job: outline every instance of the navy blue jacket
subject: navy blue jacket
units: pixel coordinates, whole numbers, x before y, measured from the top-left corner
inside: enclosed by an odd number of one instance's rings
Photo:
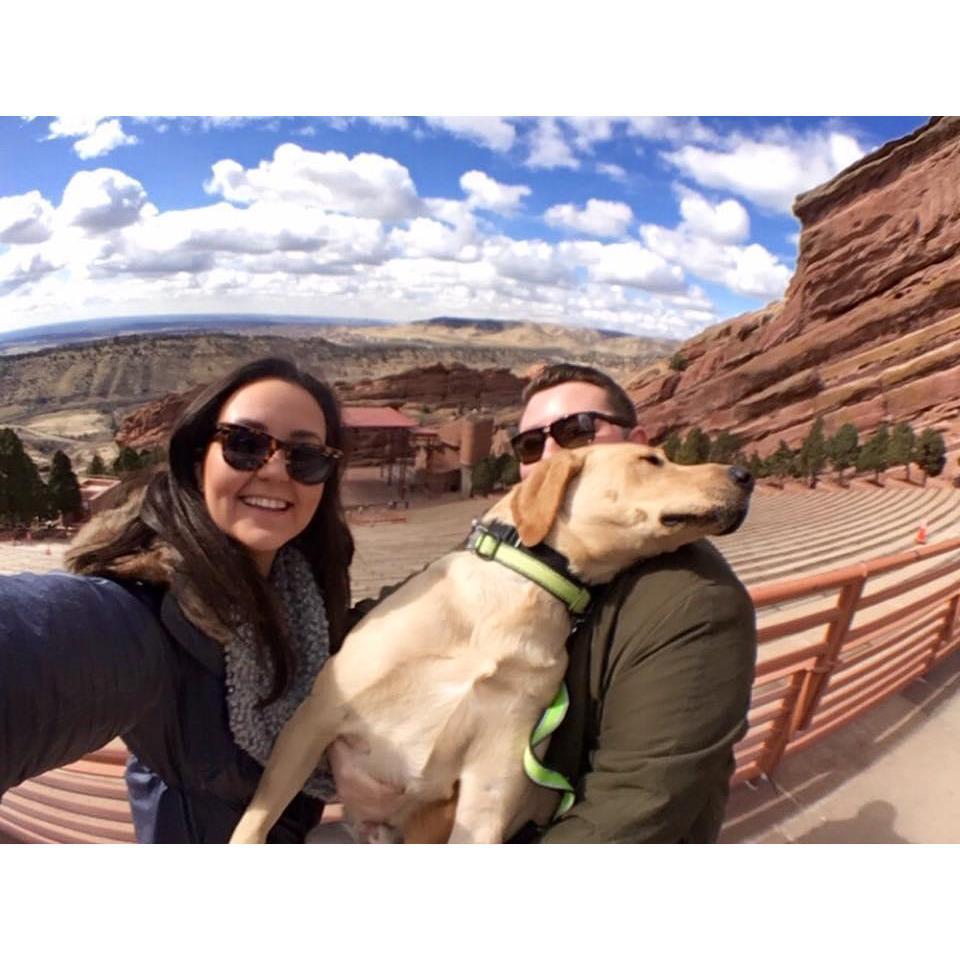
[[[222,647],[185,619],[175,599],[165,588],[137,582],[57,573],[0,577],[0,793],[49,769],[65,765],[121,736],[132,752],[126,773],[137,842],[226,842],[256,789],[263,767],[235,744],[228,725]],[[323,805],[302,793],[293,800],[269,835],[269,842],[301,842],[317,820]]]

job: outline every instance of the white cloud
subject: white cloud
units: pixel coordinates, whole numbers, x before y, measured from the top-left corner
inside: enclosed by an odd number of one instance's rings
[[[551,226],[602,237],[616,237],[624,234],[633,218],[633,212],[627,204],[619,202],[589,199],[584,208],[578,208],[572,204],[561,204],[550,207],[544,215],[545,222]]]
[[[766,209],[780,213],[790,213],[796,195],[828,180],[863,155],[864,151],[851,135],[835,131],[814,131],[797,135],[783,130],[770,130],[761,141],[737,134],[728,138],[724,145],[711,148],[689,145],[664,154],[665,159],[696,182],[704,186],[728,190],[746,198]]]
[[[409,122],[407,118],[402,116],[369,116],[364,119],[372,125],[385,129],[393,129],[404,130],[409,127]]]
[[[513,145],[516,138],[516,131],[513,125],[502,118],[496,117],[428,117],[426,122],[434,128],[441,129],[456,136],[468,139],[497,152],[507,152]]]
[[[414,184],[407,169],[393,159],[370,153],[360,153],[351,158],[342,153],[308,151],[295,144],[286,143],[277,147],[272,160],[263,161],[255,168],[245,169],[233,159],[220,160],[213,165],[211,178],[203,187],[208,193],[221,195],[229,201],[246,204],[259,200],[280,201],[303,204],[326,210],[385,220],[401,220],[416,215],[421,207]]]
[[[750,235],[750,219],[746,210],[737,200],[727,199],[714,204],[698,193],[681,186],[678,190],[681,197],[680,210],[682,218],[694,234],[704,236],[722,243],[733,243],[744,240]]]
[[[64,264],[50,255],[48,251],[19,247],[0,254],[0,295],[7,295],[22,286],[36,282],[43,277],[60,269]]]
[[[401,257],[420,258],[453,259],[461,255],[471,238],[471,234],[462,230],[453,229],[437,220],[421,217],[414,219],[406,229],[395,228],[390,235],[391,244],[396,254]]]
[[[467,195],[467,205],[472,208],[486,209],[501,213],[508,214],[516,210],[525,196],[530,195],[531,189],[524,185],[508,185],[500,183],[481,171],[471,170],[462,175],[459,182],[461,187]]]
[[[425,208],[433,217],[452,225],[460,230],[472,232],[476,230],[476,219],[471,208],[466,201],[441,198],[426,198],[423,202]]]
[[[147,219],[129,229],[97,258],[96,265],[101,272],[140,273],[183,271],[195,273],[217,268],[229,270],[242,268],[245,272],[266,272],[284,270],[295,273],[350,270],[359,264],[379,263],[387,256],[387,240],[379,220],[333,214],[295,204],[263,201],[241,209],[224,202],[198,209],[166,212]]]
[[[791,271],[772,254],[759,244],[751,244],[745,248],[737,248],[734,267],[728,275],[726,283],[733,291],[748,296],[773,298],[782,296],[790,279]]]
[[[57,218],[66,225],[80,227],[92,234],[128,226],[151,212],[152,208],[148,205],[146,192],[138,181],[117,170],[106,168],[90,171],[80,171],[73,176],[65,188],[61,205],[57,211]]]
[[[53,221],[53,206],[36,190],[25,194],[0,198],[0,243],[13,244],[32,244],[47,240],[51,236]]]
[[[627,176],[626,170],[620,165],[612,163],[596,163],[596,172],[602,175],[607,176],[614,180],[622,182],[626,180]]]
[[[539,119],[530,134],[530,152],[525,165],[534,168],[551,169],[560,168],[579,169],[580,163],[564,138],[562,130],[556,119],[550,117]]]
[[[49,126],[49,136],[45,139],[87,137],[94,132],[102,117],[98,116],[62,116],[54,119]]]
[[[66,138],[78,138],[71,149],[82,159],[89,159],[102,156],[120,146],[133,145],[139,142],[136,136],[126,134],[123,130],[120,121],[116,119],[106,120],[98,116],[69,116],[57,118],[51,122],[47,139]]]
[[[610,244],[602,244],[594,241],[560,244],[561,250],[579,260],[587,269],[590,279],[602,283],[620,284],[642,290],[659,293],[681,293],[687,289],[682,269],[659,254],[634,241]]]
[[[782,296],[790,277],[790,270],[760,244],[752,244],[746,247],[721,243],[706,236],[694,234],[686,223],[674,230],[652,224],[641,226],[640,235],[648,247],[666,260],[680,264],[691,273],[703,279],[721,284],[737,294],[767,299]]]
[[[564,122],[575,131],[575,146],[582,151],[590,151],[595,143],[608,140],[612,137],[614,129],[614,119],[603,117],[567,117]]]
[[[541,240],[513,240],[501,237],[486,244],[483,253],[484,259],[493,264],[500,276],[525,283],[556,285],[572,284],[575,280],[574,270],[560,254],[557,247]]]
[[[133,145],[139,142],[136,136],[125,134],[118,120],[114,119],[99,124],[89,135],[73,143],[73,151],[82,159],[89,159],[105,155],[120,146]]]
[[[675,143],[716,143],[721,139],[719,134],[694,117],[661,117],[627,117],[627,129],[629,133],[651,140],[663,140]]]

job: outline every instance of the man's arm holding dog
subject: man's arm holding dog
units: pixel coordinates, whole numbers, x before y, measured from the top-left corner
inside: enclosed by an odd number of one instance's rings
[[[609,653],[599,680],[600,715],[588,771],[577,786],[578,803],[543,835],[544,842],[706,842],[715,840],[721,824],[732,772],[732,748],[745,732],[756,650],[755,616],[746,590],[730,575],[730,582],[699,583],[679,594],[664,594],[658,581],[641,579],[635,588],[614,605],[606,621],[601,617],[594,629],[610,629]],[[653,609],[647,587],[665,601]]]

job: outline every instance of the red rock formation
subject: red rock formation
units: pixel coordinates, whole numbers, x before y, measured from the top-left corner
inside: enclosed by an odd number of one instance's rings
[[[473,369],[457,363],[446,366],[439,363],[423,368],[418,368],[374,380],[362,380],[352,384],[339,382],[334,386],[342,403],[370,403],[398,407],[405,404],[427,404],[465,411],[483,408],[496,409],[517,407],[525,381],[504,369]],[[124,419],[115,437],[117,443],[139,450],[164,445],[174,422],[187,405],[203,389],[202,385],[182,394],[171,394],[138,409]],[[352,439],[355,463],[379,463],[387,459],[384,431],[356,431]]]
[[[139,451],[152,448],[165,446],[172,426],[191,401],[200,393],[205,386],[201,385],[185,392],[169,394],[158,400],[139,408],[124,418],[114,438],[118,446],[127,446]]]
[[[504,407],[518,404],[525,381],[505,369],[473,369],[457,362],[448,366],[438,363],[427,367],[422,367],[375,379],[360,380],[354,383],[337,382],[335,386],[342,401],[355,403],[373,401],[383,402],[394,406],[415,402],[471,409]]]
[[[659,440],[671,429],[685,430],[695,423],[708,431],[731,430],[765,455],[782,439],[795,445],[817,415],[823,415],[828,432],[850,420],[864,433],[884,422],[910,421],[916,427],[950,428],[960,411],[960,124],[960,118],[937,118],[907,137],[891,142],[854,164],[827,183],[797,198],[793,209],[802,224],[797,268],[784,300],[705,331],[680,348],[688,363],[682,374],[671,371],[663,360],[643,372],[627,386],[650,433]]]

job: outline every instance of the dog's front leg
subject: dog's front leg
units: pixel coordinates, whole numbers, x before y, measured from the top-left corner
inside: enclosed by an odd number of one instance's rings
[[[331,708],[326,692],[318,693],[316,685],[313,691],[303,702],[279,734],[253,799],[232,834],[230,843],[264,843],[270,829],[319,764],[324,751],[336,736],[341,711]]]
[[[460,778],[460,790],[455,813],[454,824],[448,843],[501,843],[518,806],[522,801],[528,785],[522,766],[522,741],[508,735],[495,745],[488,742],[483,750],[473,752],[473,761],[466,764]]]

